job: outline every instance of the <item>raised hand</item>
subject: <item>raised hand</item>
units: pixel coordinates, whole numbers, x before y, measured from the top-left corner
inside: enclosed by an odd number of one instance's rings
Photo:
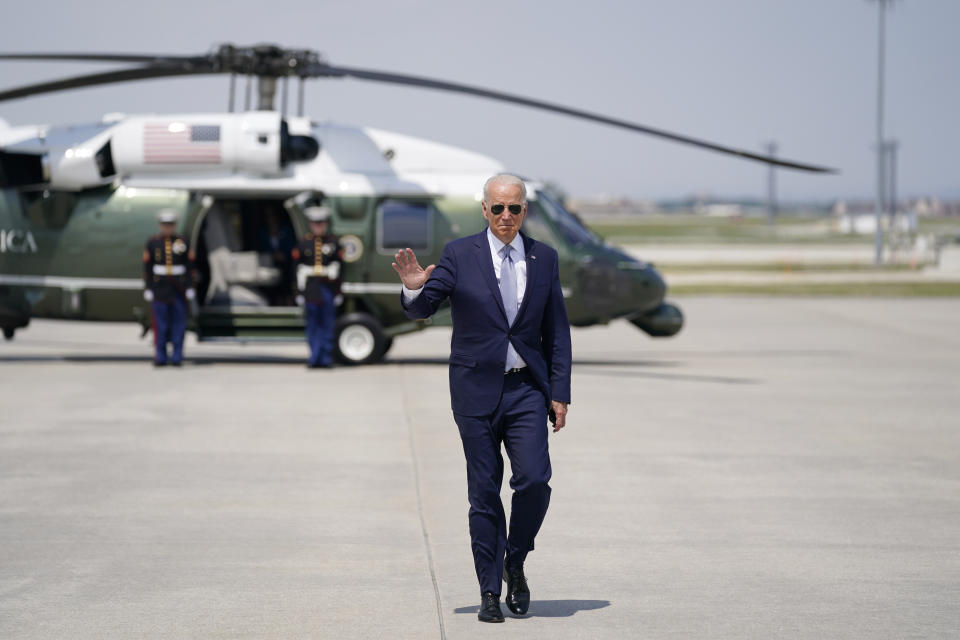
[[[431,265],[424,269],[420,266],[412,249],[402,249],[395,254],[395,261],[391,265],[399,275],[404,285],[411,290],[416,290],[421,288],[426,282],[435,268],[435,265]]]

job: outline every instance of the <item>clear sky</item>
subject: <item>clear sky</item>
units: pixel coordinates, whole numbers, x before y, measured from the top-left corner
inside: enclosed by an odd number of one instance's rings
[[[481,3],[434,0],[233,2],[108,0],[77,2],[34,0],[7,4],[2,10],[0,49],[11,52],[88,51],[197,54],[223,42],[250,44],[262,42],[316,49],[334,63],[436,77],[537,97],[731,145],[760,150],[763,142],[776,139],[784,157],[839,167],[840,175],[828,177],[779,171],[781,198],[869,197],[873,194],[877,37],[877,7],[866,0],[711,0],[556,1],[492,0]],[[763,166],[559,116],[468,97],[347,80],[313,81],[307,92],[308,112],[314,118],[375,126],[469,148],[497,157],[514,171],[556,181],[575,195],[610,194],[656,198],[705,193],[762,197],[767,179]],[[956,32],[960,19],[960,0],[900,0],[888,14],[887,132],[900,141],[899,193],[960,197],[960,60]],[[0,116],[12,124],[84,122],[114,111],[133,113],[226,110],[227,78],[202,77],[79,90],[0,104]],[[103,65],[0,62],[0,86],[7,87],[109,68]]]

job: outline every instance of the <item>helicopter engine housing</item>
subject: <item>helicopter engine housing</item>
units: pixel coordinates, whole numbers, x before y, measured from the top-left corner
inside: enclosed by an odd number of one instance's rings
[[[19,183],[37,183],[41,179],[49,188],[79,190],[108,183],[118,178],[201,174],[216,175],[244,174],[254,177],[286,176],[290,163],[313,160],[319,154],[319,143],[310,133],[309,120],[298,118],[287,121],[275,112],[133,116],[126,118],[88,138],[63,146],[53,145],[38,150],[28,149],[33,154],[6,154],[8,162],[16,160],[17,173],[28,177],[18,179]],[[38,159],[43,168],[26,171],[30,159]]]
[[[220,114],[131,118],[119,124],[111,137],[112,157],[117,173],[121,175],[151,175],[164,173],[201,172],[233,173],[238,172],[264,176],[281,175],[290,161],[309,160],[316,156],[319,145],[306,143],[307,152],[300,151],[307,136],[290,136],[288,123],[277,112],[251,112],[239,114]]]

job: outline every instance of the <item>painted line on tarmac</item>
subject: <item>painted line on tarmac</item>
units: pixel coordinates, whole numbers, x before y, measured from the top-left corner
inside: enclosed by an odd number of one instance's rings
[[[429,535],[425,520],[421,487],[421,481],[418,456],[413,431],[413,422],[410,414],[405,386],[401,383],[401,398],[404,417],[407,425],[408,439],[412,463],[418,514],[430,576],[434,592],[441,640],[446,640],[445,629],[442,604]]]

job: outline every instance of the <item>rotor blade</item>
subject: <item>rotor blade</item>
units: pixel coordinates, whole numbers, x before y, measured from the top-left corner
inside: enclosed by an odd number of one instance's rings
[[[0,101],[4,101],[63,90],[87,87],[121,82],[168,77],[217,73],[212,67],[196,66],[161,66],[141,67],[79,76],[9,89],[0,91]]]
[[[43,60],[58,61],[117,62],[123,62],[149,64],[174,64],[180,62],[193,62],[203,58],[183,56],[172,56],[121,54],[68,53],[46,53],[8,54],[0,53],[0,60],[45,61]]]
[[[327,65],[322,63],[309,71],[318,76],[346,77],[447,91],[477,96],[549,111],[650,135],[693,146],[785,168],[818,173],[836,173],[836,169],[791,161],[716,144],[710,142],[585,111],[529,98],[457,83],[415,76],[373,70]]]

